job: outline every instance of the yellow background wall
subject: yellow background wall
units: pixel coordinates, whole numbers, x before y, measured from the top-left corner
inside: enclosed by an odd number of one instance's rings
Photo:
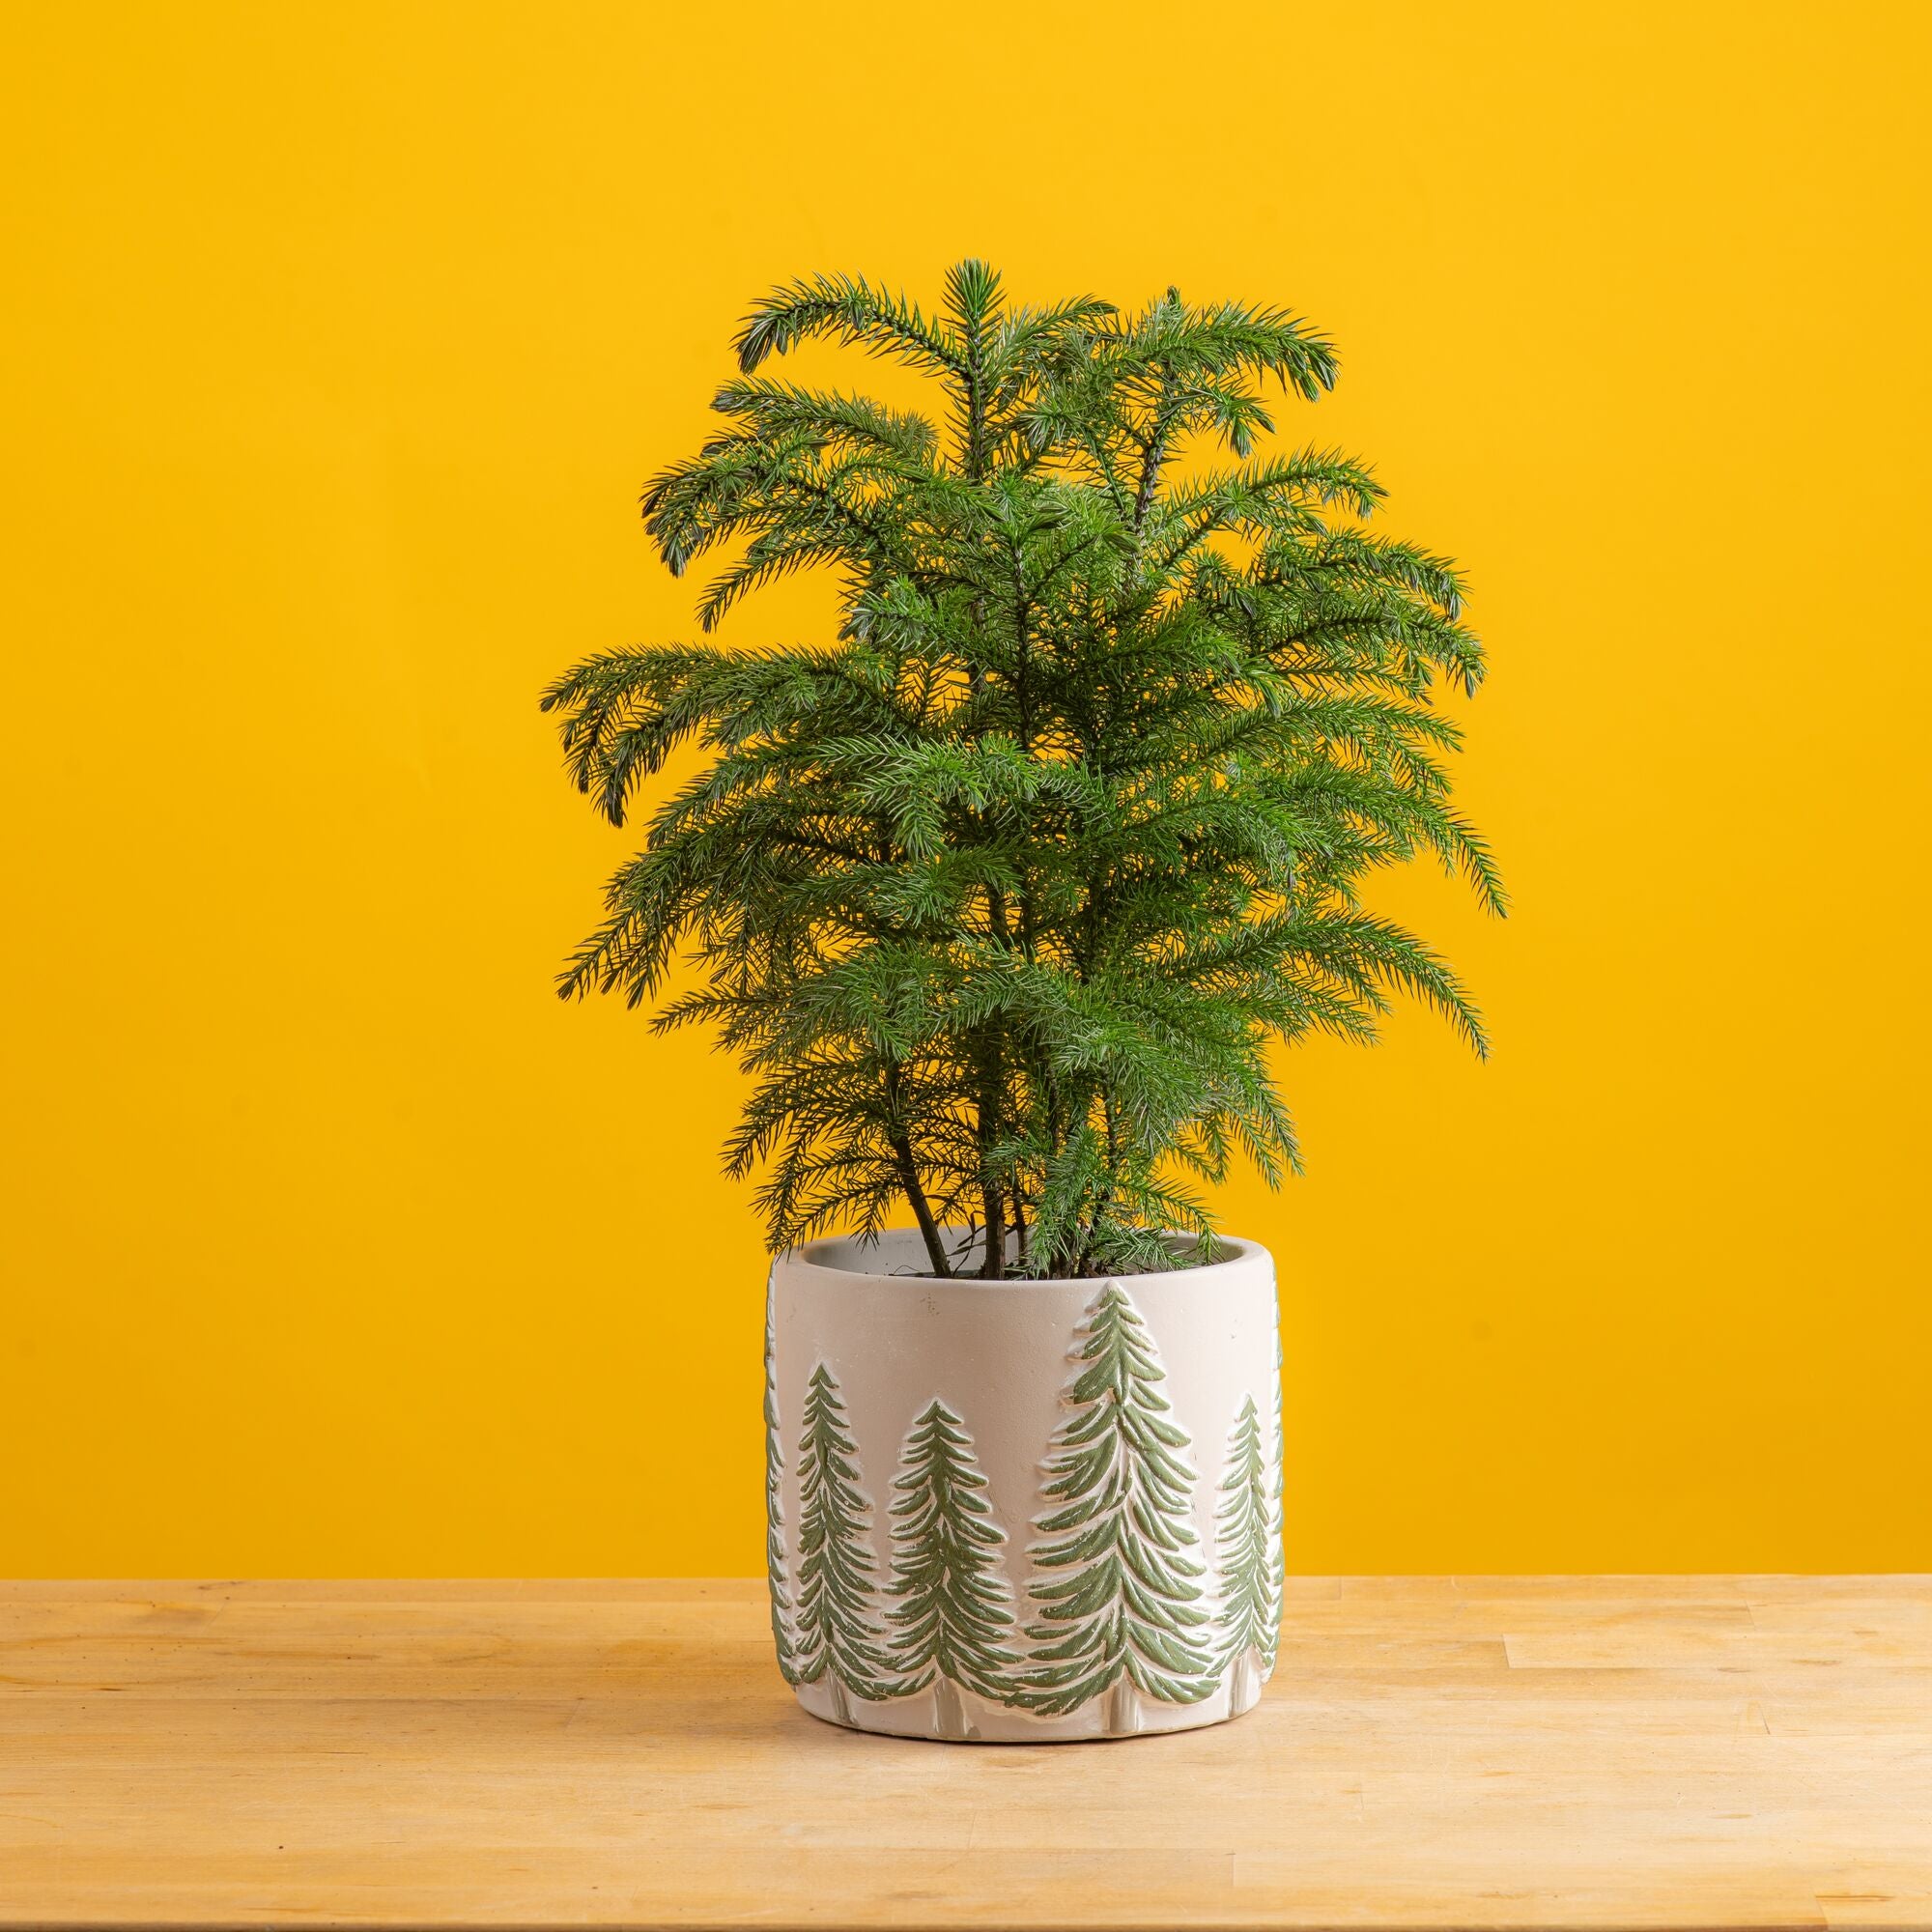
[[[1428,880],[1392,889],[1474,980],[1499,1041],[1487,1068],[1418,1018],[1377,1052],[1307,1051],[1292,1070],[1313,1174],[1280,1198],[1236,1188],[1226,1218],[1281,1258],[1288,1350],[1292,1560],[1300,1570],[1932,1568],[1926,1246],[1927,297],[1922,8],[1624,0],[1624,5],[1093,6],[242,6],[33,9],[0,119],[12,216],[6,564],[0,1570],[22,1573],[749,1573],[758,1568],[760,1255],[748,1200],[714,1172],[738,1079],[695,1037],[655,1044],[616,1005],[559,1008],[549,981],[627,844],[565,790],[537,689],[590,649],[688,634],[692,595],[654,565],[633,508],[641,478],[697,441],[735,319],[774,278],[848,267],[930,294],[949,260],[991,255],[1020,294],[1238,294],[1293,303],[1339,340],[1343,387],[1291,427],[1368,453],[1393,490],[1391,524],[1465,560],[1496,672],[1474,714],[1465,796],[1502,852],[1520,911],[1498,927]],[[819,585],[746,606],[730,636],[801,635],[823,619]]]

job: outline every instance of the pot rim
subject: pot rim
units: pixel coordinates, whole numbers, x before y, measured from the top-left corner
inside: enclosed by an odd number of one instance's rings
[[[1213,1236],[1219,1253],[1215,1261],[1196,1265],[1118,1275],[1025,1278],[991,1281],[973,1275],[943,1277],[922,1272],[851,1265],[848,1262],[877,1255],[878,1243],[896,1237],[921,1245],[917,1229],[884,1229],[869,1246],[852,1235],[826,1236],[788,1250],[774,1258],[773,1266],[785,1265],[836,1277],[843,1281],[895,1287],[914,1285],[950,1291],[964,1289],[996,1293],[1050,1289],[1076,1289],[1091,1293],[1103,1281],[1133,1283],[1182,1281],[1209,1283],[1259,1261],[1271,1264],[1270,1252],[1258,1241],[1218,1233]],[[966,1234],[962,1229],[942,1230],[950,1241]],[[1189,1242],[1195,1237],[1181,1234],[1175,1237]]]

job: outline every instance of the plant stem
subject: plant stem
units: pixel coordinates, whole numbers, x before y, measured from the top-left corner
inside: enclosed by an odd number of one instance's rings
[[[912,1208],[934,1276],[952,1279],[952,1273],[928,1201],[920,1182],[909,1139],[903,1132],[892,1136],[892,1145],[903,1189]]]
[[[926,1196],[921,1182],[909,1134],[898,1115],[900,1081],[898,1062],[888,1058],[885,1068],[885,1087],[891,1118],[887,1132],[901,1185],[916,1219],[933,1273],[940,1278],[952,1278],[952,1273]]]
[[[980,1186],[985,1223],[985,1243],[980,1274],[984,1279],[1005,1279],[1005,1193],[988,1169],[987,1157],[1001,1131],[1001,1068],[999,1043],[996,1035],[982,1050],[980,1061],[980,1087],[978,1128],[980,1165]]]
[[[1003,1197],[999,1188],[989,1185],[982,1191],[986,1217],[985,1253],[980,1272],[982,1278],[992,1280],[1005,1280],[1005,1229]]]

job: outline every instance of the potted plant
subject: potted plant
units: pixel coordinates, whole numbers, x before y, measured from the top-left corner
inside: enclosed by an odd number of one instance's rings
[[[644,849],[609,885],[606,918],[561,977],[562,993],[666,994],[655,1026],[710,1025],[753,1081],[725,1166],[765,1173],[769,1559],[777,1660],[808,1710],[841,1723],[908,1735],[1040,1741],[1186,1728],[1248,1709],[1273,1663],[1281,1598],[1279,1361],[1272,1262],[1258,1245],[1219,1236],[1205,1193],[1241,1156],[1276,1183],[1299,1159],[1270,1056],[1312,1032],[1370,1041],[1393,993],[1419,996],[1483,1050],[1480,1020],[1452,972],[1420,939],[1361,904],[1368,873],[1426,853],[1502,909],[1491,856],[1449,800],[1456,726],[1430,702],[1438,680],[1472,693],[1484,668],[1449,561],[1364,527],[1383,493],[1364,467],[1324,449],[1258,453],[1272,430],[1265,383],[1313,401],[1335,380],[1330,345],[1282,310],[1164,297],[1133,315],[1093,298],[1020,307],[980,262],[952,270],[935,314],[855,278],[815,278],[774,292],[744,324],[716,438],[647,486],[646,527],[673,573],[719,549],[726,559],[697,607],[704,632],[759,584],[805,567],[838,572],[842,621],[824,642],[749,650],[677,643],[590,657],[550,688],[571,777],[618,826],[677,748],[696,746],[697,768],[651,808]],[[944,392],[942,418],[772,379],[770,359],[825,334],[913,366]]]

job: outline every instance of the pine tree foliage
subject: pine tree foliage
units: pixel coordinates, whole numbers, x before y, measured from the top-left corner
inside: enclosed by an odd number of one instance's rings
[[[764,1352],[765,1382],[764,1412],[766,1438],[767,1556],[771,1626],[779,1667],[787,1684],[798,1682],[784,1531],[782,1485],[783,1460],[777,1397],[774,1311],[768,1292]]]
[[[809,1381],[800,1446],[801,1515],[798,1606],[795,1619],[794,1681],[810,1684],[828,1676],[854,1696],[877,1701],[900,1694],[880,1629],[880,1597],[868,1537],[871,1504],[864,1492],[840,1389],[829,1368],[820,1362]]]
[[[1072,1411],[1056,1432],[1044,1493],[1054,1505],[1037,1521],[1044,1539],[1031,1552],[1037,1570],[1053,1573],[1029,1586],[1038,1614],[1026,1633],[1032,1647],[1024,1679],[1027,1706],[1048,1716],[1070,1712],[1122,1681],[1153,1699],[1180,1703],[1201,1701],[1216,1689],[1201,1564],[1190,1551],[1200,1541],[1189,1518],[1195,1475],[1185,1459],[1190,1444],[1157,1385],[1165,1378],[1151,1336],[1124,1289],[1110,1280],[1090,1307],[1075,1359],[1081,1364],[1065,1398]]]
[[[895,1480],[892,1605],[886,1619],[893,1628],[892,1661],[907,1693],[925,1689],[937,1676],[996,1701],[1008,1697],[1018,1653],[1008,1645],[1014,1627],[1013,1607],[996,1554],[1006,1539],[992,1519],[985,1477],[977,1465],[972,1439],[959,1416],[936,1398],[918,1418],[905,1445],[901,1471]]]
[[[842,615],[836,637],[790,646],[652,645],[588,658],[549,689],[572,781],[619,825],[681,747],[698,753],[695,775],[653,791],[642,852],[610,882],[606,917],[561,976],[560,991],[659,1000],[682,955],[696,976],[658,1009],[657,1026],[710,1025],[755,1083],[725,1157],[732,1174],[765,1173],[760,1198],[774,1248],[838,1228],[871,1236],[910,1208],[933,1272],[1092,1276],[1175,1263],[1161,1230],[1211,1235],[1206,1189],[1244,1156],[1273,1183],[1300,1161],[1271,1052],[1316,1033],[1368,1041],[1397,994],[1432,1004],[1481,1051],[1481,1022],[1457,977],[1423,941],[1363,902],[1377,870],[1423,855],[1461,874],[1495,911],[1503,897],[1487,846],[1453,807],[1448,762],[1460,731],[1435,701],[1443,687],[1473,693],[1484,667],[1449,560],[1370,527],[1383,492],[1364,466],[1329,448],[1276,444],[1272,398],[1318,398],[1336,379],[1332,348],[1300,318],[1269,307],[1163,297],[1133,314],[1088,297],[1040,307],[1012,302],[985,264],[960,264],[932,312],[856,277],[816,277],[773,292],[744,324],[716,435],[646,488],[645,526],[673,572],[717,558],[697,613],[705,633],[758,586],[808,568],[836,573]],[[826,336],[929,376],[944,404],[936,417],[767,374],[773,359]]]
[[[1224,1669],[1251,1651],[1264,1676],[1274,1667],[1282,1610],[1282,1556],[1277,1480],[1271,1480],[1256,1404],[1251,1394],[1246,1397],[1230,1435],[1227,1473],[1223,1479],[1216,1519],[1221,1602],[1217,1620],[1218,1666]]]

